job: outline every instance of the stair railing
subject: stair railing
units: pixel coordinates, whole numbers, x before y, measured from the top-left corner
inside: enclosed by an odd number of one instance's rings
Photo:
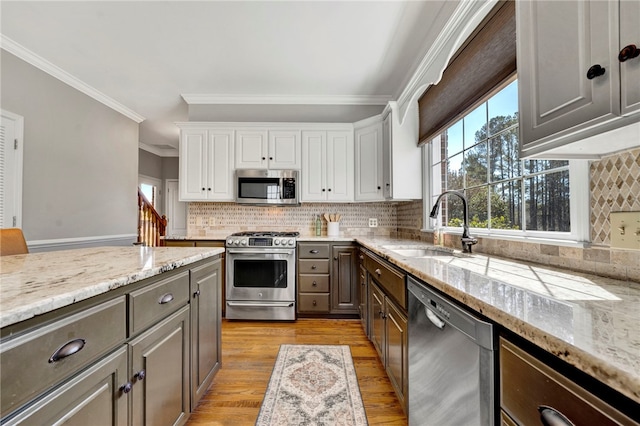
[[[163,238],[166,234],[167,219],[165,215],[160,216],[152,204],[138,188],[138,239],[137,244],[147,246],[164,246],[165,242]]]

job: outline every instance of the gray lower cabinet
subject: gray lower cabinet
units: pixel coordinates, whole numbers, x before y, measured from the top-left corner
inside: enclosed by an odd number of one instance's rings
[[[364,256],[360,251],[358,254],[358,267],[357,269],[358,273],[359,295],[359,313],[364,333],[369,337],[370,336],[369,325],[369,315],[368,292],[368,274],[363,263]]]
[[[189,306],[186,305],[173,314],[137,337],[130,342],[132,392],[132,422],[134,426],[143,425],[166,426],[183,424],[187,419],[190,412],[189,391]]]
[[[359,294],[358,275],[358,271],[356,259],[357,247],[350,245],[333,245],[332,250],[331,287],[331,314],[337,314],[354,315],[359,313],[358,304]]]
[[[10,425],[22,424],[41,425],[63,424],[68,425],[116,426],[124,426],[128,424],[128,396],[119,388],[127,382],[128,370],[127,345],[123,346],[49,394],[3,424]]]
[[[215,374],[221,366],[221,336],[219,332],[221,319],[221,294],[222,272],[222,260],[191,269],[190,274],[191,296],[191,376],[190,380],[191,406],[192,411],[209,387]]]

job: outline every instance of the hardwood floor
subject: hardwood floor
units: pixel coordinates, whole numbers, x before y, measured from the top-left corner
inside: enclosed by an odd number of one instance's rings
[[[255,423],[279,348],[280,344],[349,344],[351,350],[369,425],[407,425],[407,420],[374,348],[363,332],[359,320],[305,319],[299,319],[294,322],[243,322],[222,320],[222,367],[215,377],[211,387],[189,419],[187,426],[210,425],[251,425]]]

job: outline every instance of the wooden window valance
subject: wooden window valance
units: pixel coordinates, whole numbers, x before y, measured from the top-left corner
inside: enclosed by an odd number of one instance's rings
[[[419,100],[419,145],[427,143],[460,118],[486,96],[492,90],[516,71],[516,41],[515,0],[500,1],[461,47],[448,64],[439,83],[428,87]]]

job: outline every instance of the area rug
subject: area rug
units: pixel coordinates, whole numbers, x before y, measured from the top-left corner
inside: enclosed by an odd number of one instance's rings
[[[368,425],[350,351],[349,345],[281,345],[255,426],[306,425],[336,425],[353,426]]]

